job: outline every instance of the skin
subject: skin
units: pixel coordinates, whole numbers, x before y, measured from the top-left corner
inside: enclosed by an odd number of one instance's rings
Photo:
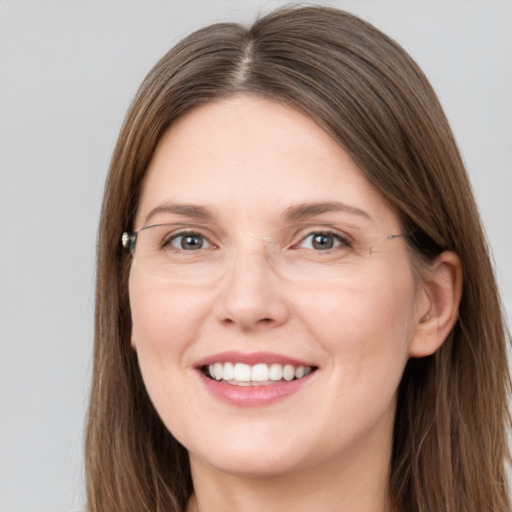
[[[145,179],[136,220],[136,229],[148,223],[171,222],[192,224],[209,239],[207,248],[181,262],[175,275],[165,278],[149,273],[135,257],[128,282],[133,323],[132,341],[149,394],[166,427],[189,450],[195,493],[189,502],[189,511],[257,511],[266,510],[381,512],[388,510],[387,485],[396,392],[407,358],[432,353],[441,344],[456,318],[460,273],[456,256],[444,254],[420,283],[412,273],[409,253],[404,238],[386,239],[386,235],[402,233],[396,212],[364,176],[344,150],[307,116],[272,101],[244,95],[215,102],[196,109],[171,126],[158,145]],[[196,366],[199,359],[233,349],[241,353],[270,352],[308,362],[318,368],[298,391],[270,404],[243,407],[223,402],[209,393]],[[312,231],[321,231],[327,226],[347,232],[359,243],[359,251],[335,249],[323,259],[304,237]],[[341,201],[366,213],[328,212],[294,222],[283,221],[283,211],[304,203]],[[166,212],[147,217],[154,208],[172,203],[193,204],[207,209],[213,216],[207,220]],[[191,279],[186,268],[193,268],[197,279]],[[297,267],[284,264],[288,256]]]

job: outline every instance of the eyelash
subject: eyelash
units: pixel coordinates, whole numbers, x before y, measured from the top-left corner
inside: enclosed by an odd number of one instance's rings
[[[309,238],[318,236],[331,237],[337,242],[338,242],[338,246],[333,247],[321,250],[322,249],[317,249],[317,252],[327,252],[331,250],[335,250],[340,248],[348,248],[352,247],[352,243],[348,237],[344,236],[339,233],[335,231],[325,230],[315,231],[309,232],[306,236],[301,239],[299,243],[293,246],[292,248],[300,248],[299,246],[305,241]]]
[[[180,238],[190,237],[194,237],[199,238],[205,243],[212,247],[216,246],[206,237],[202,234],[197,232],[191,231],[183,231],[181,232],[173,233],[165,237],[162,243],[162,248],[167,248],[169,247],[176,250],[180,250],[187,251],[182,247],[177,247],[172,244]],[[211,248],[209,247],[201,247],[199,249]]]
[[[341,246],[342,247],[348,248],[352,247],[352,243],[347,236],[343,236],[338,232],[327,230],[322,230],[320,231],[312,231],[302,238],[298,243],[291,246],[291,249],[299,249],[302,244],[309,238],[320,236],[328,237],[332,237],[338,245],[324,249],[316,249],[316,252],[326,252],[337,249]],[[172,243],[180,238],[191,237],[195,237],[199,238],[209,246],[207,247],[200,247],[194,250],[217,247],[209,239],[199,232],[191,231],[180,232],[174,233],[164,238],[162,245],[163,248],[168,247],[178,250],[188,251],[182,247],[177,247]],[[306,249],[315,250],[314,246]],[[189,251],[193,253],[193,249]]]

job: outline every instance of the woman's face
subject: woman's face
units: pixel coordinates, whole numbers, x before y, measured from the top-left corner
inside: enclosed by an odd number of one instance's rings
[[[338,469],[363,462],[365,466],[389,461],[396,391],[412,346],[419,315],[418,298],[420,287],[412,275],[405,239],[388,237],[402,232],[396,213],[364,176],[344,150],[307,116],[269,100],[244,95],[202,106],[175,123],[161,139],[146,175],[135,226],[168,225],[141,230],[128,282],[133,323],[132,341],[149,395],[167,428],[189,451],[193,470],[199,467],[247,475],[265,475],[335,464]]]

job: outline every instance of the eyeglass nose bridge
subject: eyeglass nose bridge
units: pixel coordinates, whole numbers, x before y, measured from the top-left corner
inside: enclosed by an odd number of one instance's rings
[[[280,249],[273,239],[269,236],[260,236],[253,234],[245,234],[238,242],[231,247],[227,255],[228,266],[232,268],[235,265],[240,261],[244,262],[247,258],[251,259],[256,258],[255,262],[262,258],[265,264],[274,270],[277,263],[275,258],[280,254]],[[244,243],[243,239],[249,240],[249,243]]]

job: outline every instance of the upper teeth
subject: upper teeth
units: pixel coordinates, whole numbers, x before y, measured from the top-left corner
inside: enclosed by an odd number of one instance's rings
[[[299,379],[310,373],[313,367],[307,366],[294,366],[290,364],[283,365],[278,363],[267,364],[261,363],[252,366],[242,363],[235,363],[227,362],[225,363],[217,363],[209,365],[208,369],[210,377],[216,380],[230,381],[232,383],[245,383],[256,382],[260,383],[268,381],[279,381],[283,379],[289,382],[295,378]]]

